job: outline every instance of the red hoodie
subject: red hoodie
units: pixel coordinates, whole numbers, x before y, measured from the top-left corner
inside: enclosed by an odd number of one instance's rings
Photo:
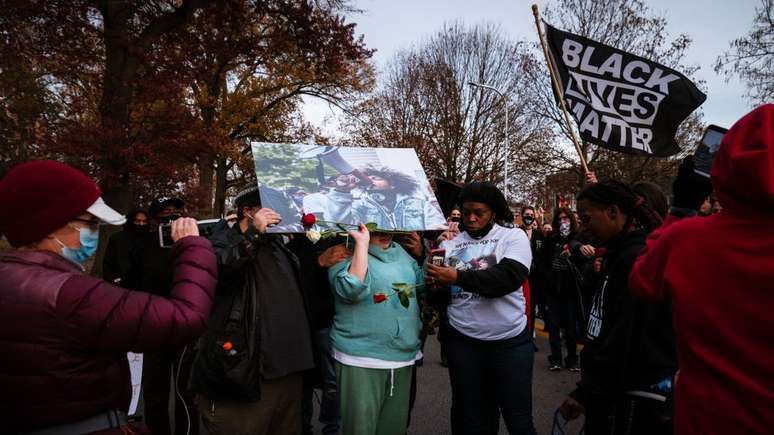
[[[678,356],[681,372],[677,383],[675,421],[677,434],[770,434],[774,428],[774,104],[768,104],[753,111],[737,122],[724,137],[712,168],[712,182],[723,209],[721,213],[704,218],[698,217],[679,220],[670,216],[663,226],[648,238],[646,248],[637,260],[630,275],[630,288],[639,295],[653,299],[671,298],[673,305],[673,322],[677,337]]]

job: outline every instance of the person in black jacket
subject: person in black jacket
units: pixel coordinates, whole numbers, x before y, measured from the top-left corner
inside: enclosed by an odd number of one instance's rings
[[[328,268],[350,257],[352,253],[343,242],[341,238],[327,238],[315,243],[310,242],[305,236],[296,236],[289,242],[288,247],[299,258],[301,270],[301,282],[303,287],[308,289],[308,296],[310,311],[310,323],[312,328],[317,370],[310,371],[304,379],[302,411],[302,435],[312,435],[312,425],[314,390],[315,386],[321,389],[319,421],[322,426],[322,434],[338,434],[340,429],[340,413],[338,385],[330,333],[335,313],[334,298],[328,277]]]
[[[586,333],[587,343],[581,353],[581,380],[559,411],[570,420],[585,412],[585,434],[642,434],[655,435],[672,433],[667,405],[677,367],[675,344],[670,305],[666,303],[653,303],[633,298],[628,286],[628,276],[638,254],[644,248],[646,234],[660,224],[660,217],[648,205],[646,200],[624,183],[610,180],[590,185],[578,195],[580,217],[585,229],[598,245],[606,248],[601,267],[602,284],[594,293]]]
[[[207,330],[200,340],[191,378],[191,389],[197,393],[197,404],[204,430],[211,435],[222,434],[255,433],[283,435],[301,433],[302,373],[314,367],[314,360],[307,294],[302,284],[299,260],[284,244],[281,235],[267,234],[267,228],[280,222],[281,216],[269,208],[261,208],[258,190],[255,185],[237,194],[236,201],[239,222],[231,228],[222,220],[210,238],[218,261],[219,275],[218,290]]]
[[[578,324],[583,315],[581,307],[581,285],[578,272],[594,254],[594,247],[584,243],[578,232],[578,224],[570,208],[560,208],[555,211],[553,219],[554,234],[547,239],[542,245],[540,267],[543,272],[543,300],[547,310],[544,320],[549,336],[551,351],[549,357],[549,370],[554,371],[562,370],[561,330],[563,325],[563,336],[567,351],[563,366],[572,371],[579,371],[576,348],[578,333]]]
[[[142,392],[144,403],[144,420],[152,433],[160,435],[171,434],[171,420],[174,420],[175,434],[182,435],[198,432],[198,416],[195,412],[193,395],[186,386],[193,360],[192,344],[178,348],[169,348],[143,354]],[[132,288],[150,292],[158,296],[169,298],[171,294],[174,268],[172,266],[171,247],[160,247],[157,229],[159,225],[169,223],[185,215],[185,201],[175,197],[155,199],[148,208],[149,224],[151,231],[145,231],[132,258],[133,263],[130,267],[130,279],[126,284]],[[169,412],[171,374],[175,388],[173,413]]]
[[[148,213],[145,209],[137,207],[130,210],[126,215],[127,222],[125,223],[122,231],[112,234],[109,239],[103,259],[102,272],[102,277],[107,281],[129,289],[140,289],[140,274],[138,268],[138,258],[143,240],[149,231],[148,218]]]
[[[536,308],[540,308],[542,315],[543,308],[542,297],[542,286],[543,280],[541,268],[539,266],[540,251],[545,240],[542,233],[538,229],[538,224],[536,221],[536,211],[534,207],[526,205],[521,208],[521,218],[523,223],[520,227],[525,233],[529,239],[532,252],[533,260],[530,270],[529,278],[530,300],[530,330],[534,331],[534,321],[536,312]]]

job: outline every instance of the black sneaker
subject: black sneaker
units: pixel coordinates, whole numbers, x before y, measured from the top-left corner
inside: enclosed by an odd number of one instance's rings
[[[579,372],[581,371],[580,367],[576,361],[575,363],[567,364],[566,367],[569,371],[574,372]]]
[[[549,371],[554,371],[552,372],[559,371],[562,369],[562,368],[560,364],[556,363],[550,363],[549,367]]]

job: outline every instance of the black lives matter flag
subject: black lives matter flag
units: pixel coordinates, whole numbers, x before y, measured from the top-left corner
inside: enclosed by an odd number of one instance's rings
[[[615,151],[664,157],[681,151],[674,139],[678,125],[707,98],[685,75],[652,61],[599,43],[584,37],[561,31],[546,24],[547,43],[554,59],[562,92],[568,109],[577,121],[581,138],[586,141]]]

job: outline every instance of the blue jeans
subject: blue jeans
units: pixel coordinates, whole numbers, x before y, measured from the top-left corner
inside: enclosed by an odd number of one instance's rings
[[[534,351],[531,333],[527,327],[520,335],[509,339],[496,341],[483,341],[466,336],[447,325],[448,331],[445,341],[445,350],[447,355],[452,393],[451,423],[453,435],[496,435],[499,430],[499,419],[502,415],[509,433],[513,435],[531,435],[535,433],[532,417],[532,379]]]
[[[339,397],[335,363],[333,356],[330,335],[330,327],[314,332],[315,349],[319,352],[320,368],[322,379],[322,393],[319,420],[322,426],[322,433],[326,435],[339,433],[340,427],[340,420]],[[302,405],[303,434],[311,434],[311,422],[313,411],[314,388],[310,385],[304,385],[304,393]]]

